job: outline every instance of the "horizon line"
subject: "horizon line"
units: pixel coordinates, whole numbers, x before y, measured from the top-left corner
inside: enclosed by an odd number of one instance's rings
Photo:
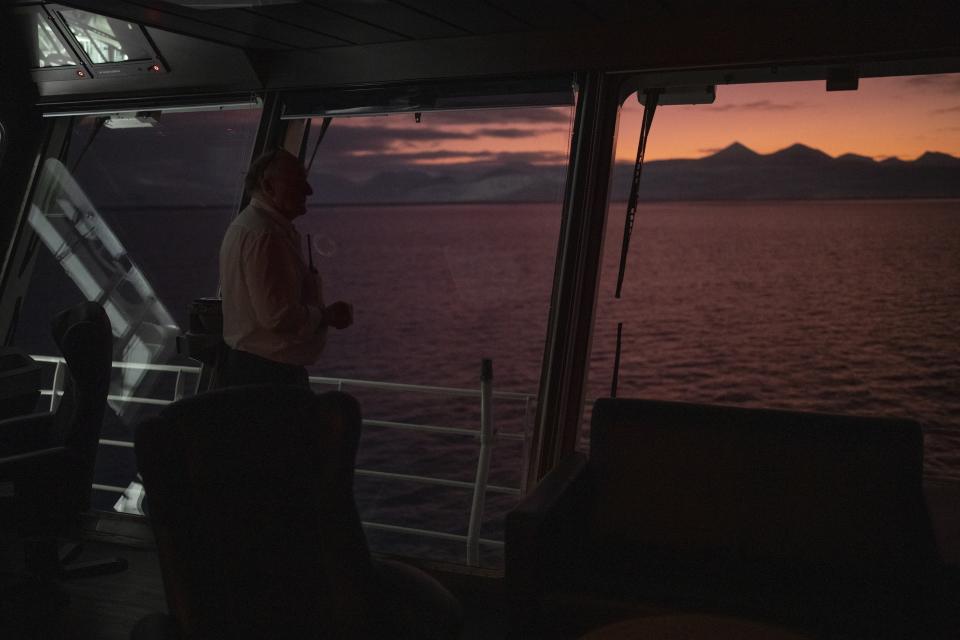
[[[834,197],[825,198],[812,197],[778,198],[694,198],[672,199],[641,199],[640,203],[694,203],[717,202],[788,202],[809,201],[828,202],[832,201],[843,202],[859,201],[863,202],[880,201],[960,201],[960,197],[952,196],[900,196],[878,197]],[[386,207],[444,205],[503,205],[544,204],[563,205],[561,200],[473,200],[451,201],[431,201],[380,202],[335,202],[307,203],[314,208],[353,207],[371,206]],[[140,208],[146,210],[205,210],[234,208],[233,202],[219,205],[172,204],[143,206],[139,204],[124,204],[100,205],[97,210],[126,210]],[[619,199],[608,200],[608,205],[626,203],[627,199]]]
[[[819,152],[835,160],[845,156],[852,155],[870,159],[875,162],[880,162],[891,159],[896,159],[905,162],[912,162],[928,154],[937,154],[960,160],[960,156],[955,156],[950,153],[930,149],[926,149],[914,158],[907,158],[896,155],[880,155],[872,156],[850,151],[834,156],[819,148],[798,141],[770,152],[760,152],[742,143],[737,139],[725,146],[711,151],[699,157],[676,157],[652,159],[647,162],[653,162],[683,160],[700,160],[714,156],[733,147],[740,147],[762,157],[767,157],[795,147],[801,147]],[[632,164],[630,160],[616,160],[617,163],[624,162]]]

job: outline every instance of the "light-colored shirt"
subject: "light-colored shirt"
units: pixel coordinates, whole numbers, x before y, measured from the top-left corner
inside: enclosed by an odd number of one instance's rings
[[[223,318],[224,340],[230,347],[278,362],[297,365],[309,365],[317,360],[326,342],[326,326],[322,324],[322,284],[318,275],[312,272],[303,258],[300,235],[291,222],[262,200],[255,198],[230,225],[225,234],[219,256],[221,293],[223,302]]]

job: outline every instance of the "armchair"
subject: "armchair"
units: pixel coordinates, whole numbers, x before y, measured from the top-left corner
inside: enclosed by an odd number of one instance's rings
[[[15,347],[0,347],[0,421],[5,419],[30,413],[36,410],[40,386],[40,368],[27,354]],[[0,453],[3,446],[0,441]]]
[[[909,421],[626,399],[600,399],[593,409],[590,456],[576,454],[555,470],[506,519],[506,579],[515,606],[529,626],[565,616],[588,627],[620,618],[666,611],[689,611],[749,617],[830,637],[936,637],[927,603],[936,601],[938,556],[922,493],[922,438],[919,425]]]
[[[459,604],[438,582],[409,566],[371,559],[353,497],[353,470],[360,434],[360,406],[350,395],[334,392],[319,395],[297,387],[270,385],[231,388],[208,392],[176,402],[139,427],[136,437],[136,456],[150,502],[149,514],[154,528],[170,616],[150,616],[139,623],[132,638],[374,638],[445,639],[457,636],[461,617]]]
[[[52,320],[53,337],[66,362],[67,370],[64,392],[55,412],[24,415],[0,421],[0,482],[12,487],[12,494],[0,507],[7,514],[6,519],[15,524],[17,536],[23,540],[27,568],[40,584],[49,586],[53,579],[75,577],[119,571],[126,568],[126,561],[117,559],[73,564],[79,552],[79,546],[73,547],[67,557],[61,556],[58,540],[63,537],[79,538],[79,516],[89,508],[93,473],[110,379],[112,351],[112,336],[110,323],[103,309],[96,303],[86,302],[66,310]]]

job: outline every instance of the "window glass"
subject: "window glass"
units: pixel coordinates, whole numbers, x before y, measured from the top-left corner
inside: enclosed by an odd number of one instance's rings
[[[32,51],[32,59],[35,68],[46,68],[76,66],[78,62],[63,41],[51,22],[49,16],[39,7],[16,15],[16,19],[25,23],[24,27],[30,35],[26,39]]]
[[[620,396],[850,414],[898,416],[916,419],[925,426],[927,479],[960,482],[960,339],[960,262],[960,131],[955,125],[959,75],[861,80],[858,92],[825,93],[822,82],[718,87],[715,105],[661,106],[656,112],[647,150],[622,299],[614,298],[627,198],[643,108],[632,96],[623,109],[592,354],[587,415],[594,399],[610,394],[618,322],[624,322],[618,392]],[[581,446],[587,448],[588,421]],[[886,108],[896,96],[896,109]]]
[[[494,441],[484,508],[478,510],[480,561],[487,565],[501,562],[503,513],[517,502],[525,461],[525,440],[535,413],[559,229],[572,111],[567,107],[422,113],[419,123],[415,114],[334,119],[318,150],[309,175],[314,192],[309,213],[297,222],[302,234],[311,236],[314,262],[322,276],[327,302],[342,299],[354,304],[355,325],[329,335],[327,346],[311,374],[328,378],[331,385],[345,378],[344,389],[360,399],[366,422],[358,463],[357,500],[374,549],[465,562],[479,454],[481,360],[493,360],[493,423],[498,435]],[[322,122],[315,119],[305,150],[309,163]]]
[[[74,9],[66,9],[59,12],[77,41],[94,64],[114,63],[132,60],[147,60],[153,57],[152,49],[139,26],[125,21]]]
[[[142,115],[139,127],[112,126],[109,119],[88,116],[75,122],[66,158],[45,161],[27,218],[37,242],[36,260],[15,336],[16,344],[45,359],[47,395],[54,384],[55,357],[59,355],[49,333],[50,319],[65,307],[83,300],[98,300],[109,314],[114,334],[114,367],[110,401],[102,437],[113,442],[100,448],[95,482],[106,487],[95,495],[95,507],[111,510],[136,473],[132,452],[133,426],[178,395],[190,394],[197,384],[196,362],[177,355],[176,338],[187,326],[189,302],[196,297],[216,295],[218,288],[218,249],[223,232],[236,211],[240,188],[259,118],[259,110]],[[135,512],[140,495],[134,491],[120,507]]]

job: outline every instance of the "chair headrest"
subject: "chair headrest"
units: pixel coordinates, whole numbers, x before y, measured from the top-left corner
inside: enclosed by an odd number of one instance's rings
[[[77,382],[98,389],[109,381],[113,349],[113,337],[110,321],[102,306],[93,302],[84,302],[67,309],[55,316],[51,322],[51,332],[59,350],[65,359],[72,376]]]
[[[109,318],[102,306],[94,302],[86,301],[73,306],[57,314],[51,321],[51,332],[59,349],[64,353],[67,335],[72,327],[81,324],[88,324],[93,326],[98,333],[111,335],[111,326]]]
[[[318,395],[302,388],[279,385],[252,385],[212,391],[181,400],[166,407],[159,416],[140,425],[136,435],[136,452],[139,465],[149,488],[150,482],[187,482],[196,487],[208,482],[216,484],[229,477],[238,483],[253,481],[255,477],[274,477],[283,482],[297,482],[293,476],[325,461],[335,460],[334,468],[352,470],[360,433],[360,405],[348,394],[334,392]]]

